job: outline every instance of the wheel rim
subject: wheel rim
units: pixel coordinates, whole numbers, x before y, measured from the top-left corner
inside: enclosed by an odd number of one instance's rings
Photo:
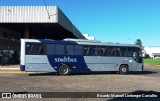
[[[126,68],[122,68],[122,72],[126,72],[128,70]]]
[[[63,74],[67,74],[69,70],[67,69],[69,68],[63,67],[61,70]]]

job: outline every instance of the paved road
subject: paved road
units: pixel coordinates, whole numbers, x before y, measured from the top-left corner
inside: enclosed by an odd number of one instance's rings
[[[149,65],[145,65],[144,72],[142,74],[146,75],[144,76],[156,77],[160,77],[160,66],[155,66]]]
[[[19,92],[23,93],[28,92],[126,92],[133,93],[141,91],[148,92],[160,92],[160,67],[151,66],[149,65],[145,65],[144,71],[143,73],[137,72],[130,72],[132,73],[127,75],[111,74],[109,71],[106,75],[106,73],[86,74],[73,74],[69,76],[58,76],[54,74],[30,74],[32,75],[24,74],[0,74],[0,91],[3,92]],[[59,100],[64,101],[62,100],[70,101],[79,100],[77,101],[90,100],[90,101],[97,100],[103,101],[107,99],[106,98],[96,99],[83,99],[85,98],[78,99],[72,98],[69,98],[65,99],[53,99],[59,101]],[[121,100],[122,99],[112,98],[111,101],[117,100]],[[42,99],[45,100],[54,100],[52,99]],[[153,99],[157,101],[159,100],[157,99]],[[17,99],[15,101],[19,100],[21,99]],[[132,99],[127,99],[130,100],[134,100]],[[145,99],[148,100],[152,100],[150,99]]]

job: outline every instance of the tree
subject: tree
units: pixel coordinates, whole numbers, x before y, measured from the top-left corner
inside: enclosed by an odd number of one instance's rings
[[[135,43],[136,45],[140,45],[142,48],[142,43],[141,39],[136,39]]]

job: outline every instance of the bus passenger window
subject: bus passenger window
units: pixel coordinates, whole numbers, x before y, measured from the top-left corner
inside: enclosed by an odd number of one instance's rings
[[[87,55],[91,56],[95,56],[99,55],[99,47],[97,46],[84,46],[84,54]]]
[[[116,50],[116,56],[122,56],[121,51],[119,47],[117,47]]]
[[[115,56],[116,54],[116,48],[114,47],[109,47],[111,48],[110,55],[111,56]]]
[[[26,43],[26,54],[29,55],[41,55],[45,54],[45,49],[43,48],[45,48],[44,45],[45,44],[37,43]]]
[[[94,48],[95,47],[91,46],[90,47],[89,55],[92,56],[94,55]]]
[[[45,54],[44,45],[45,44],[41,44],[39,45],[38,54],[41,55]]]
[[[122,55],[123,56],[127,56],[127,47],[120,47],[120,48]]]
[[[90,47],[89,54],[90,56],[94,56],[98,55],[98,47],[94,46],[88,46]]]
[[[107,51],[107,47],[101,47],[101,54],[99,55],[104,56],[105,56],[105,55]]]
[[[75,55],[83,55],[83,47],[81,46],[75,46]]]
[[[67,55],[74,55],[74,45],[67,45]]]
[[[55,45],[56,51],[56,55],[64,55],[65,51],[64,53],[64,45]]]
[[[99,55],[99,50],[98,46],[94,48],[94,54],[95,56]]]
[[[128,47],[128,51],[126,52],[128,52],[127,56],[131,57],[132,55],[132,48],[130,47]]]
[[[84,55],[87,55],[85,56],[89,55],[90,47],[91,46],[84,46]]]
[[[47,54],[51,55],[55,55],[56,54],[55,49],[55,45],[53,44],[47,44]]]

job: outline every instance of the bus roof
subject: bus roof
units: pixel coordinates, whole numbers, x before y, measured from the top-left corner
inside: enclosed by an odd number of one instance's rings
[[[66,44],[73,44],[88,45],[92,45],[107,46],[126,46],[135,47],[142,48],[138,45],[132,44],[123,44],[117,43],[105,42],[101,42],[96,40],[92,40],[78,39],[71,39],[73,40],[69,39],[60,40],[46,39],[21,39],[21,41],[28,42],[36,42],[40,43],[38,42],[45,43],[51,43]]]

